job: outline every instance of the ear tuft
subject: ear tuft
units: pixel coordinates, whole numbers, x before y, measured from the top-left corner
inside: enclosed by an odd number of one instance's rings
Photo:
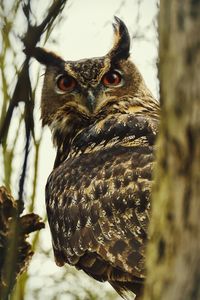
[[[24,53],[28,56],[30,57],[34,57],[36,60],[42,64],[47,65],[45,66],[52,65],[59,65],[59,66],[64,63],[64,60],[59,56],[53,52],[51,52],[43,48],[37,47],[34,48],[30,50],[26,49],[24,49]]]
[[[130,55],[130,38],[128,30],[126,26],[122,20],[115,16],[115,23],[113,24],[114,30],[114,43],[113,47],[108,54],[112,60],[127,59]]]

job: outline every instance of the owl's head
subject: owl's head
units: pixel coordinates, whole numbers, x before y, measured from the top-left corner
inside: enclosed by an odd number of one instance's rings
[[[69,124],[70,120],[74,121],[77,119],[84,120],[90,120],[90,122],[103,112],[120,111],[123,113],[132,113],[149,106],[149,102],[153,105],[155,101],[146,87],[140,73],[134,64],[129,60],[130,50],[130,37],[127,29],[125,25],[119,18],[115,17],[114,30],[114,43],[111,49],[105,56],[96,58],[85,59],[77,61],[67,61],[53,53],[41,48],[36,48],[32,51],[31,56],[35,57],[38,61],[46,66],[46,70],[42,95],[42,102],[41,104],[43,125],[47,124],[52,128],[65,123]]]

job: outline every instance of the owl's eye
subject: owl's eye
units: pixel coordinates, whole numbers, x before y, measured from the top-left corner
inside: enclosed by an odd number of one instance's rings
[[[120,73],[116,71],[111,71],[109,72],[108,72],[103,76],[102,81],[104,85],[109,87],[112,86],[117,86],[121,83],[122,79],[122,77]]]
[[[70,76],[66,75],[62,75],[58,77],[57,82],[57,86],[59,89],[60,90],[64,92],[68,92],[72,91],[75,87],[76,86],[76,82],[74,78]]]

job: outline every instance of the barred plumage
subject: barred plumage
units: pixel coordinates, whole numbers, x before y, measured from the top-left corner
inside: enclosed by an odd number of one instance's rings
[[[49,177],[46,189],[46,197],[47,211],[51,232],[56,263],[61,266],[67,263],[75,266],[99,281],[109,281],[119,294],[126,299],[126,291],[130,290],[137,294],[137,299],[141,296],[145,274],[145,249],[148,238],[147,228],[149,223],[150,201],[152,182],[152,171],[154,163],[154,146],[158,125],[159,105],[147,88],[140,73],[132,62],[128,59],[129,55],[130,38],[127,29],[122,21],[116,18],[115,31],[115,43],[111,50],[105,57],[82,60],[77,62],[65,61],[53,53],[37,47],[31,55],[47,66],[42,97],[42,116],[43,124],[49,125],[52,131],[53,139],[57,149],[57,155],[53,171]]]

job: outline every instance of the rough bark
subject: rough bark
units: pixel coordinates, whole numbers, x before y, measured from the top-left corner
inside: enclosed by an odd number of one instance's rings
[[[25,271],[28,265],[33,254],[33,251],[31,250],[31,246],[26,240],[29,233],[39,230],[44,227],[44,223],[40,219],[38,215],[32,213],[21,216],[20,215],[17,203],[6,189],[5,187],[0,187],[0,299],[7,299],[14,285],[19,274]]]
[[[155,183],[153,195],[152,216],[150,229],[151,239],[148,250],[148,258],[147,263],[148,273],[144,300],[200,300],[200,70],[200,0],[188,0],[183,1],[173,0],[161,0],[160,7],[159,24],[160,46],[160,65],[159,69],[161,85],[161,103],[162,109],[160,135],[158,139],[157,166],[155,173]]]

